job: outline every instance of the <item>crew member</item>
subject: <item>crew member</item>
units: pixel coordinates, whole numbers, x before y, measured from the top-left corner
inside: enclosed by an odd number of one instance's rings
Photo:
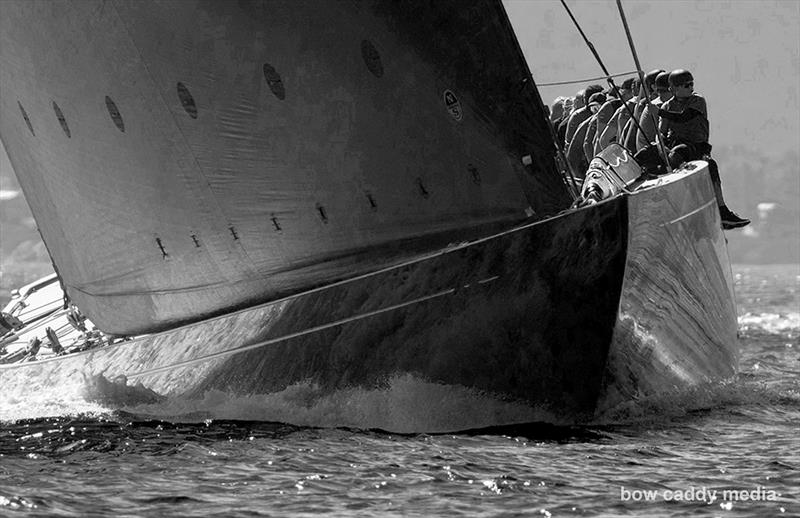
[[[663,103],[670,99],[673,95],[670,89],[668,72],[661,72],[656,78],[654,85],[656,97],[652,102],[645,105],[640,118],[640,127],[638,133],[636,146],[637,152],[652,145],[656,141],[657,123],[657,110]]]
[[[595,155],[594,148],[594,142],[596,137],[598,120],[598,115],[603,105],[606,103],[607,97],[605,93],[600,92],[593,94],[589,102],[589,108],[593,115],[590,117],[589,122],[583,142],[584,154],[588,163],[592,160]]]
[[[623,104],[616,109],[599,136],[597,148],[598,152],[604,149],[610,144],[618,141],[619,129],[623,127],[629,118],[635,107],[636,103],[636,98],[639,88],[639,84],[637,79],[630,78],[622,82],[621,93]]]
[[[658,75],[665,71],[660,69],[656,69],[647,73],[644,77],[644,84],[648,87],[645,89],[643,85],[640,90],[639,99],[633,116],[637,122],[640,120],[644,107],[648,104],[648,100],[645,95],[649,93],[649,100],[653,101],[657,95],[655,91],[655,81]],[[638,134],[638,129],[633,119],[627,122],[623,133],[623,137],[620,141],[624,147],[633,153],[636,153],[636,145]]]
[[[569,119],[566,130],[565,139],[565,147],[568,148],[572,140],[574,135],[581,123],[591,117],[592,113],[590,109],[586,105],[593,94],[604,91],[601,85],[591,85],[584,90],[583,89],[582,103],[580,108],[573,111]],[[576,95],[576,102],[578,101],[578,97]]]
[[[701,159],[708,161],[710,174],[724,229],[740,228],[749,224],[751,220],[742,218],[728,208],[724,201],[717,163],[710,157],[711,147],[709,140],[709,125],[706,100],[701,96],[694,93],[694,81],[691,73],[683,68],[671,72],[669,76],[669,87],[674,96],[663,104],[659,111],[660,121],[659,128],[669,148],[669,159],[671,167],[677,167],[685,161]]]

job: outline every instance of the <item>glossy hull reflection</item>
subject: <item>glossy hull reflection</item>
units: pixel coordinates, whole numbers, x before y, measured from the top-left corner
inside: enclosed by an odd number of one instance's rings
[[[2,367],[0,380],[5,390],[22,391],[31,380],[56,386],[63,380],[101,375],[110,380],[124,375],[131,386],[137,382],[159,396],[199,397],[212,388],[232,394],[272,393],[298,382],[312,382],[331,390],[350,387],[377,387],[395,375],[408,373],[433,382],[470,387],[508,399],[521,400],[548,408],[564,417],[591,415],[600,385],[603,365],[610,341],[624,269],[625,249],[625,199],[619,198],[595,207],[525,226],[486,239],[453,247],[396,267],[227,316],[129,342],[41,362]]]
[[[37,362],[0,367],[0,384],[7,393],[24,393],[32,384],[39,390],[59,390],[65,383],[104,377],[123,390],[136,388],[146,401],[179,398],[201,401],[210,392],[219,391],[234,397],[276,393],[299,383],[310,383],[327,393],[353,388],[379,389],[399,376],[410,375],[430,383],[465,387],[502,400],[523,403],[542,410],[558,422],[583,422],[618,404],[641,396],[656,395],[732,374],[736,360],[736,326],[730,270],[707,173],[703,170],[660,180],[657,186],[474,241],[459,244],[396,266],[226,316],[107,347]]]
[[[727,378],[734,374],[739,354],[736,313],[732,274],[716,201],[705,162],[695,162],[688,166],[689,171],[659,180],[658,186],[636,192],[628,198],[629,234],[625,278],[623,283],[619,310],[604,383],[604,393],[598,405],[601,411],[638,397],[665,396],[705,382]]]

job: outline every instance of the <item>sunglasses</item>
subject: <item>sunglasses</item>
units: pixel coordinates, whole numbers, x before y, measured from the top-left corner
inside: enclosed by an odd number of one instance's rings
[[[686,88],[693,88],[694,84],[693,81],[691,81],[679,86]]]

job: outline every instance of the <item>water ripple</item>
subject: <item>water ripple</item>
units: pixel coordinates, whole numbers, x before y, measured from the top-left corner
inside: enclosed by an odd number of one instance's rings
[[[0,515],[95,516],[294,516],[328,515],[389,516],[800,516],[800,442],[797,431],[800,420],[800,366],[798,354],[797,295],[783,284],[778,270],[749,268],[736,272],[741,311],[742,358],[740,372],[735,378],[661,399],[639,400],[589,426],[569,427],[541,424],[534,415],[527,424],[473,427],[459,433],[395,433],[360,429],[350,421],[325,427],[295,426],[272,421],[217,419],[188,406],[168,409],[155,403],[111,413],[89,407],[65,417],[8,420],[0,424]],[[327,402],[330,414],[344,407],[344,400]],[[451,393],[448,401],[460,401],[460,412],[468,412],[471,407]],[[173,410],[183,413],[185,420],[163,418]],[[486,408],[477,408],[478,415],[493,416]],[[219,400],[219,409],[236,402]],[[402,391],[414,388],[400,381]]]

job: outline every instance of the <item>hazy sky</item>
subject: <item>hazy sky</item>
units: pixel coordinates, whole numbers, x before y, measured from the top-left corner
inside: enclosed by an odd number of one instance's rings
[[[771,154],[800,149],[800,0],[622,0],[643,70],[687,68],[694,74],[696,91],[707,98],[711,125],[711,143],[717,146],[736,146],[759,147]],[[559,0],[503,0],[537,84],[599,76],[603,73]],[[611,73],[630,71],[635,68],[615,0],[566,0],[568,5]],[[580,86],[541,87],[545,103],[560,95],[572,95],[582,87]]]
[[[710,141],[717,146],[736,146],[757,147],[774,154],[800,149],[800,0],[622,0],[644,70],[687,68],[694,74],[697,92],[707,97],[712,132]],[[559,0],[503,0],[537,84],[600,76],[601,70],[576,30]],[[568,0],[568,4],[611,72],[625,72],[635,68],[614,0]],[[558,95],[575,93],[582,85],[540,88],[543,97],[548,103]],[[0,171],[7,173],[11,168],[0,143]]]

